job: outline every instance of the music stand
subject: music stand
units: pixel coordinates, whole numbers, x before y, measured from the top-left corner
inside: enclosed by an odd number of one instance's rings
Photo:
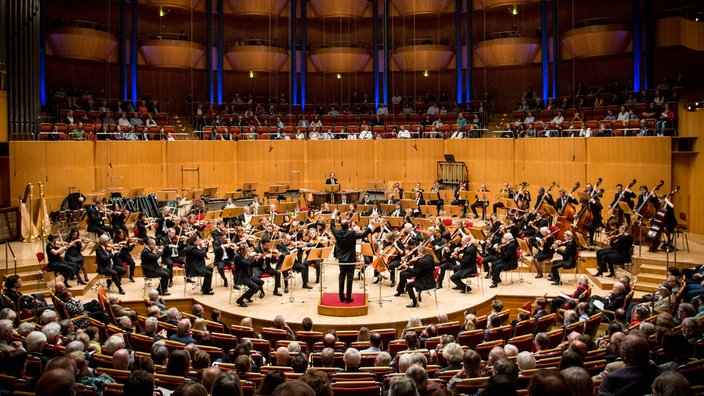
[[[204,195],[212,198],[216,198],[218,193],[219,188],[217,187],[207,187],[203,189],[203,191],[202,195]]]
[[[339,192],[341,187],[340,184],[326,184],[324,190],[325,192],[330,193],[330,202],[334,202],[334,193]]]
[[[306,261],[323,261],[328,258],[332,250],[332,247],[324,247],[320,248],[312,248],[309,252]],[[321,298],[323,293],[323,285],[324,281],[323,272],[323,267],[321,263],[319,270],[320,272],[320,292]]]
[[[235,218],[237,217],[244,212],[242,207],[235,207],[231,208],[226,208],[222,211],[220,215],[222,219],[226,219]]]
[[[378,259],[384,266],[386,271],[390,270],[388,264],[381,256],[377,256],[373,251],[370,243],[361,243],[361,252],[363,256],[370,256],[374,257],[374,260]],[[378,302],[380,307],[383,307],[383,301],[390,302],[393,300],[391,299],[384,299],[382,296],[382,278],[384,278],[381,273],[385,271],[380,271],[376,270],[380,273],[378,274],[379,280],[378,284],[379,286],[379,297],[369,302]]]
[[[139,187],[137,188],[132,188],[128,191],[127,196],[128,197],[136,197],[144,194],[145,187]]]
[[[206,239],[210,237],[214,229],[215,228],[212,227],[208,228],[204,228],[201,232],[201,239]]]
[[[379,209],[380,208],[382,213],[392,213],[395,209],[395,204],[387,204],[383,203],[379,205]]]
[[[478,241],[482,241],[485,237],[483,230],[480,228],[472,227],[470,228],[469,229],[470,233],[473,238]]]
[[[414,199],[401,199],[400,201],[402,209],[404,209],[407,213],[409,209],[411,210],[416,208],[416,203]]]
[[[243,196],[247,198],[251,197],[252,193],[256,191],[257,185],[257,183],[244,183],[242,189]]]
[[[582,248],[588,249],[589,247],[589,246],[586,240],[583,235],[575,231],[572,233],[577,237],[577,241]]]
[[[203,219],[205,221],[210,221],[211,223],[215,221],[216,219],[220,218],[223,211],[221,210],[214,210],[216,211],[212,211],[206,212],[206,213]]]
[[[292,269],[295,263],[298,253],[299,252],[295,251],[285,256],[280,269],[281,273],[285,271],[291,271],[290,279],[293,277],[293,271]],[[292,287],[289,289],[290,293],[288,301],[282,301],[281,304],[294,303],[305,303],[305,300],[296,300],[294,296],[294,288]],[[307,266],[304,270],[308,270]]]

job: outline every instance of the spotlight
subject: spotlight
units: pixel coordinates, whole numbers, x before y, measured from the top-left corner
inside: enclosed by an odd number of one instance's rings
[[[518,10],[516,5],[515,4],[511,11],[512,15],[518,15]]]
[[[250,71],[249,73],[249,77],[252,78],[254,78],[255,74],[254,71]]]
[[[159,16],[162,17],[166,16],[165,15],[164,9],[162,8],[160,8],[159,12]]]
[[[342,79],[342,75],[341,73],[337,73],[336,75],[337,79]]]
[[[429,77],[429,72],[428,70],[424,70],[423,75],[423,77]]]

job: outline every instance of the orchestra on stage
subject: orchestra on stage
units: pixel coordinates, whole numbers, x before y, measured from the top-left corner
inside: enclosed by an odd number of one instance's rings
[[[282,296],[294,288],[309,289],[320,283],[323,263],[333,256],[341,263],[357,263],[351,266],[340,266],[340,302],[350,304],[353,275],[362,280],[368,266],[374,271],[370,284],[395,288],[395,298],[405,294],[412,300],[408,307],[417,307],[422,291],[442,287],[448,275],[451,288],[461,293],[471,293],[470,278],[485,276],[495,288],[502,282],[502,272],[516,270],[521,263],[536,270],[536,278],[542,278],[544,269],[555,286],[560,284],[560,269],[575,269],[580,250],[597,250],[598,276],[614,277],[614,266],[630,262],[635,244],[646,247],[652,252],[674,250],[673,234],[676,224],[672,196],[679,192],[679,186],[666,195],[658,195],[663,182],[651,189],[643,184],[634,192],[637,180],[617,185],[612,202],[605,202],[601,178],[595,183],[577,181],[571,188],[562,188],[556,183],[537,187],[532,198],[526,181],[514,185],[508,182],[493,198],[484,183],[475,191],[469,191],[469,182],[465,180],[445,194],[442,180],[436,180],[426,193],[419,183],[405,193],[398,182],[375,199],[376,191],[343,191],[334,173],[330,173],[324,193],[304,192],[303,201],[308,207],[299,207],[298,202],[280,202],[281,196],[270,197],[268,206],[256,196],[243,207],[236,207],[230,198],[219,211],[207,211],[196,205],[186,214],[164,205],[153,218],[142,212],[135,214],[116,203],[100,200],[85,207],[87,226],[84,235],[72,228],[64,237],[60,231],[49,234],[46,248],[49,268],[61,274],[66,282],[73,279],[82,284],[88,280],[82,257],[92,241],[99,274],[105,276],[108,288],[114,285],[121,294],[123,277],[134,283],[135,258],[139,258],[144,278],[156,278],[160,295],[169,295],[175,268],[183,268],[185,282],[200,286],[200,293],[207,295],[219,293],[218,283],[231,292],[240,291],[236,303],[244,309],[257,298],[266,299],[265,279],[274,278],[273,296]],[[299,273],[301,284],[293,287],[292,278]],[[474,221],[464,217],[471,211]],[[316,275],[309,279],[310,266]],[[482,209],[481,220],[476,209]]]

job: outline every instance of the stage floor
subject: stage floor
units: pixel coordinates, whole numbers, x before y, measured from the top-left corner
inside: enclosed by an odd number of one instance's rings
[[[304,317],[310,317],[318,330],[341,325],[375,328],[388,327],[389,323],[406,322],[412,314],[418,316],[426,323],[434,322],[438,312],[455,313],[454,317],[465,309],[493,299],[497,296],[508,299],[526,301],[540,295],[556,295],[562,291],[572,293],[576,285],[571,274],[563,274],[563,286],[554,286],[545,278],[535,280],[535,273],[519,273],[515,271],[508,274],[506,280],[496,288],[490,289],[491,280],[481,279],[483,290],[473,281],[473,291],[467,295],[451,289],[448,272],[442,289],[423,293],[419,308],[406,308],[411,300],[405,295],[394,297],[396,289],[390,287],[387,279],[380,286],[372,283],[372,269],[367,266],[366,277],[359,281],[355,276],[353,293],[361,293],[366,289],[369,300],[368,315],[359,317],[339,317],[318,315],[317,307],[321,294],[320,285],[312,283],[314,290],[301,289],[300,273],[296,275],[295,284],[290,284],[290,293],[280,297],[273,295],[274,280],[269,278],[265,287],[266,295],[262,300],[256,296],[246,309],[234,304],[239,292],[235,290],[230,303],[228,292],[216,271],[213,278],[214,295],[202,295],[198,288],[194,289],[188,283],[184,293],[184,278],[176,275],[170,297],[166,297],[167,303],[171,299],[191,298],[207,306],[220,309],[235,317],[250,316],[258,323],[270,321],[278,314],[282,314],[289,323],[300,323]],[[35,253],[43,249],[40,242],[32,243],[12,242],[11,247],[17,257],[18,273],[24,275],[37,270]],[[704,263],[704,235],[688,234],[690,251],[678,250],[676,257],[679,268]],[[126,302],[142,302],[144,280],[140,277],[135,277],[136,282],[132,283],[125,278],[123,284],[126,294],[122,300]],[[338,289],[338,268],[325,268],[323,278],[324,292],[336,293]],[[666,252],[650,253],[644,248],[641,253],[643,258],[665,261]],[[7,267],[10,274],[14,273],[12,257],[6,263],[5,254],[1,254],[0,269]],[[78,298],[85,300],[95,297],[94,291],[85,289],[85,294]],[[25,281],[24,292],[32,291],[32,282]],[[596,252],[582,251],[582,257],[594,257]],[[603,295],[604,291],[595,286],[592,294]],[[672,252],[669,256],[670,265],[674,264],[675,256]],[[315,272],[310,268],[310,280],[315,281]],[[640,254],[636,245],[635,255]],[[211,251],[209,263],[213,262]],[[434,299],[437,293],[437,307]],[[49,288],[53,283],[47,281]]]

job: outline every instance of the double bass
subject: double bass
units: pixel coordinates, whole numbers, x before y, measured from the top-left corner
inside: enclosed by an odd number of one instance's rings
[[[664,180],[661,180],[658,185],[653,188],[644,198],[640,205],[633,212],[640,217],[638,221],[633,222],[631,235],[632,235],[636,243],[640,244],[644,240],[647,238],[647,232],[649,231],[651,220],[657,213],[657,208],[654,207],[652,202],[650,202],[650,198],[656,196],[656,192],[664,185]]]
[[[621,191],[618,198],[609,208],[609,213],[608,211],[609,219],[608,224],[612,224],[613,221],[619,227],[624,221],[624,212],[620,209],[618,204],[623,198],[627,193],[631,192],[631,188],[636,184],[637,180],[634,178],[630,184],[626,188]]]
[[[567,202],[560,210],[558,219],[555,226],[558,228],[557,239],[561,240],[564,239],[564,232],[572,230],[572,222],[576,213],[576,209],[573,203]],[[570,197],[582,184],[578,181],[577,181],[574,186],[569,192],[566,196]]]
[[[654,217],[652,218],[650,227],[646,235],[646,243],[649,247],[651,251],[657,251],[666,220],[666,214],[669,208],[673,206],[671,198],[680,191],[680,186],[676,186],[676,188],[663,198],[661,203]]]

